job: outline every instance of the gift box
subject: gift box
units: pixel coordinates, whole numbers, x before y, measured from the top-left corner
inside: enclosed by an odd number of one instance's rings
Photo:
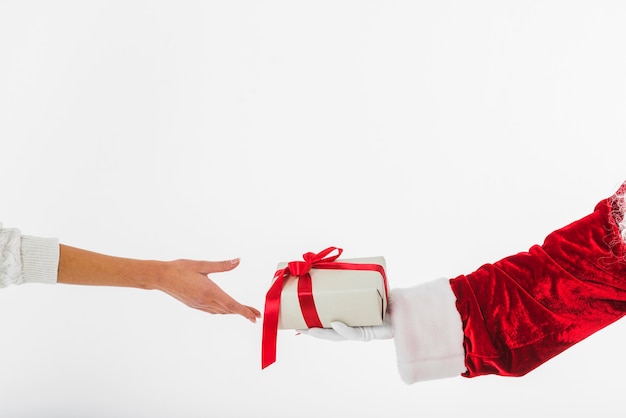
[[[312,294],[316,310],[321,323],[324,328],[330,328],[333,321],[339,321],[351,326],[371,326],[383,324],[387,306],[387,298],[384,279],[378,271],[366,270],[354,270],[318,269],[314,267],[309,271],[312,288]],[[298,286],[299,276],[291,275],[285,279],[281,293],[278,329],[302,329],[309,328],[305,320],[298,293]],[[357,264],[372,264],[379,265],[385,270],[385,259],[381,256],[336,260],[344,263]],[[285,262],[278,264],[277,269],[284,269],[289,264]]]
[[[330,328],[333,321],[341,321],[350,326],[373,326],[383,324],[387,307],[388,290],[385,269],[385,261],[383,257],[371,257],[340,260],[342,248],[330,247],[318,253],[305,253],[302,260],[279,264],[272,284],[266,295],[262,343],[262,369],[275,362],[278,329]]]

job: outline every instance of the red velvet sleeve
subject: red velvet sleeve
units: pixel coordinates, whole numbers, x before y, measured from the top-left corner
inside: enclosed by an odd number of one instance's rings
[[[463,376],[472,377],[488,374],[511,376],[524,375],[558,354],[597,331],[619,319],[626,313],[626,248],[618,227],[623,215],[620,197],[626,192],[626,182],[615,195],[598,203],[593,213],[548,235],[543,244],[533,246],[529,250],[480,267],[475,272],[452,279],[450,285],[457,299],[456,304],[463,324],[466,371]]]

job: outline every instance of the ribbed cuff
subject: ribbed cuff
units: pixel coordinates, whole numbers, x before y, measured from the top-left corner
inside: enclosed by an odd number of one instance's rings
[[[52,284],[57,282],[59,258],[59,241],[54,238],[43,238],[23,235],[21,238],[22,278],[22,283],[45,283]]]
[[[398,372],[405,383],[410,384],[420,381],[431,380],[458,376],[466,371],[463,341],[464,337],[461,318],[456,308],[456,298],[450,287],[449,279],[440,279],[409,288],[392,290],[390,296],[390,305],[397,359]]]

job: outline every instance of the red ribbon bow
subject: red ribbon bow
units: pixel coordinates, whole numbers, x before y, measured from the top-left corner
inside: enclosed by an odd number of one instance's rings
[[[274,276],[274,281],[266,295],[262,342],[262,369],[275,362],[280,302],[284,280],[290,275],[299,277],[298,282],[298,296],[304,320],[309,328],[323,327],[314,304],[311,276],[309,272],[313,268],[319,269],[364,270],[377,271],[382,275],[385,289],[385,298],[387,294],[387,281],[383,267],[376,264],[368,264],[346,263],[336,261],[343,251],[341,248],[330,247],[316,254],[311,252],[303,254],[303,261],[290,261],[285,268],[277,270]],[[336,251],[336,255],[328,256]]]

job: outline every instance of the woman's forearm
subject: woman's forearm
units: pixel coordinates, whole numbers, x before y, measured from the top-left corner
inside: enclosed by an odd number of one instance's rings
[[[145,289],[155,289],[166,270],[167,263],[162,261],[140,260],[106,255],[60,244],[60,253],[57,283],[88,285],[131,287]]]

